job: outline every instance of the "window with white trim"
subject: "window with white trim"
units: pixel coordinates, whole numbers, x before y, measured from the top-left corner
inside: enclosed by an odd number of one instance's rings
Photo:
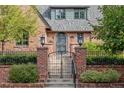
[[[65,19],[65,9],[55,9],[55,18],[58,19]]]
[[[85,9],[74,9],[74,18],[77,19],[86,19],[87,17],[87,10]]]

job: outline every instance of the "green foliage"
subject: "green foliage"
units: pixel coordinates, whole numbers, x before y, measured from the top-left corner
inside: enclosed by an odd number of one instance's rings
[[[26,55],[22,54],[24,55],[0,55],[0,64],[4,65],[8,65],[19,64],[26,64],[31,63],[36,64],[37,60],[37,59],[36,55]]]
[[[85,42],[83,46],[84,47],[88,49],[86,50],[93,50],[91,51],[96,50],[101,50],[101,49],[100,45],[97,44],[93,42],[88,41],[90,42]]]
[[[10,70],[9,77],[10,81],[14,83],[33,83],[37,82],[38,78],[38,74],[37,70],[36,65],[28,64],[29,65],[25,64],[27,65],[23,64],[21,65],[13,65]]]
[[[115,70],[110,69],[106,71],[105,71],[102,73],[100,82],[117,82],[119,79],[121,75]]]
[[[94,82],[100,83],[104,83],[117,82],[119,79],[121,75],[115,70],[109,69],[108,70],[100,72],[101,71],[91,70],[87,70],[87,71],[82,73],[80,76],[82,82],[89,82],[96,83]]]
[[[34,32],[35,32],[37,28],[37,24],[36,22],[37,20],[35,14],[34,16],[34,12],[32,8],[29,9],[24,11],[24,10],[21,9],[21,6],[7,5],[1,5],[0,8],[1,11],[0,16],[0,40],[2,43],[2,49],[3,47],[2,51],[4,48],[5,42],[13,40],[15,40],[23,38],[23,32],[26,31],[30,34],[34,34]]]
[[[100,74],[100,72],[93,70],[95,71],[87,70],[86,72],[82,73],[80,77],[82,82],[99,82],[96,80],[99,80],[100,76],[99,78]]]
[[[103,40],[104,44],[103,43],[103,48],[107,51],[109,51],[113,53],[117,53],[119,51],[123,51],[124,49],[124,21],[123,23],[124,19],[124,6],[119,6],[116,5],[112,6],[103,6],[99,8],[103,16],[103,17],[98,19],[98,25],[93,26],[95,31],[95,36],[96,34],[97,38]]]
[[[124,65],[124,58],[123,57],[113,56],[91,56],[93,57],[90,56],[86,58],[87,62],[87,65]]]

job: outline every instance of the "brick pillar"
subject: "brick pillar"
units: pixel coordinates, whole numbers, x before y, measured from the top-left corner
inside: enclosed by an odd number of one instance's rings
[[[81,72],[85,71],[86,67],[86,57],[87,53],[86,52],[86,48],[76,47],[75,50],[75,60],[77,68],[77,77],[78,81],[79,79]]]
[[[40,82],[46,80],[47,78],[47,58],[48,54],[47,56],[48,50],[48,48],[46,47],[40,47],[42,48],[37,48],[37,65],[39,76],[39,80]]]

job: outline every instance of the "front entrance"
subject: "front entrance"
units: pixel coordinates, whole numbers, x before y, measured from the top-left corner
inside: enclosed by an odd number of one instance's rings
[[[73,72],[72,72],[74,68],[73,69],[74,58],[74,54],[70,52],[64,51],[65,52],[61,51],[56,51],[58,52],[53,52],[48,55],[48,74],[49,78],[72,78],[73,76]]]
[[[63,53],[67,51],[67,47],[66,44],[67,46],[67,41],[66,34],[62,32],[58,32],[60,33],[57,33],[57,37],[55,38],[57,38],[56,43],[56,51],[60,52],[61,50]]]

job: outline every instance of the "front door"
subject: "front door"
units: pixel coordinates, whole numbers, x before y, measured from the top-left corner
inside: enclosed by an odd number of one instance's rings
[[[56,51],[58,51],[58,53],[60,52],[64,52],[63,53],[67,51],[66,48],[67,48],[66,44],[67,42],[65,33],[61,32],[60,32],[58,33],[57,34],[57,38],[56,47]]]

